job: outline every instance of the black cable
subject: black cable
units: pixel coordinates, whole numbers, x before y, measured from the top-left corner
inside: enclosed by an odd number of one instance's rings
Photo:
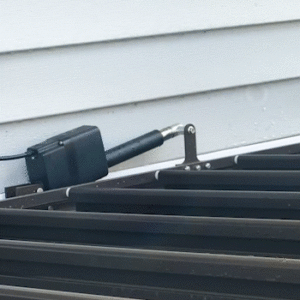
[[[12,160],[24,158],[32,155],[33,153],[33,151],[27,151],[27,152],[20,154],[13,155],[9,156],[0,156],[0,161]]]

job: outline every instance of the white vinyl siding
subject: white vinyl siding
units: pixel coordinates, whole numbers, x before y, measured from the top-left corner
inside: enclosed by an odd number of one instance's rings
[[[299,118],[300,112],[300,6],[298,1],[244,0],[211,1],[147,0],[113,0],[109,1],[75,0],[58,1],[16,0],[0,0],[0,156],[24,152],[27,147],[40,142],[49,137],[82,125],[97,125],[101,130],[106,149],[154,129],[159,129],[178,122],[196,124],[198,153],[204,153],[268,141],[300,134]],[[183,138],[176,138],[157,149],[114,168],[114,170],[134,167],[183,157]],[[24,159],[10,162],[0,162],[0,194],[5,186],[28,182]]]
[[[102,43],[0,55],[0,88],[1,94],[0,113],[0,123],[67,113],[135,102],[139,102],[192,94],[235,87],[300,77],[300,22],[229,29],[137,39],[119,42]]]
[[[300,10],[299,1],[295,0],[282,1],[278,0],[205,0],[198,1],[194,0],[80,0],[50,0],[46,1],[34,0],[0,0],[0,52],[20,51],[22,50],[107,41],[179,33],[263,24],[295,21],[300,19]]]

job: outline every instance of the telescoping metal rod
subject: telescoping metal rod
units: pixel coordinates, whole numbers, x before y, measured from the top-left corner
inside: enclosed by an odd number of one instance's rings
[[[300,170],[300,155],[282,154],[265,155],[260,155],[242,155],[236,156],[234,160],[236,165],[239,169],[252,170]]]
[[[105,152],[108,165],[109,168],[124,161],[131,158],[162,145],[165,141],[172,138],[184,133],[184,126],[181,124],[176,124],[171,126],[170,126],[161,130],[154,130],[146,134],[134,139],[113,148]]]

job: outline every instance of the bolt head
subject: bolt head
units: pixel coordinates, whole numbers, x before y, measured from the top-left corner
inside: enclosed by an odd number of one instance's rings
[[[208,170],[209,169],[211,168],[211,164],[210,163],[206,163],[205,166]]]
[[[197,170],[201,170],[201,166],[200,165],[196,165],[195,168]]]
[[[190,166],[186,166],[185,169],[187,171],[189,171],[191,169]]]
[[[191,126],[189,126],[187,130],[190,134],[195,134],[195,127]]]

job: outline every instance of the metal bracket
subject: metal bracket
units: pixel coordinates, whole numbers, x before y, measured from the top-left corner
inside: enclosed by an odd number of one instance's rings
[[[192,124],[187,124],[184,129],[184,134],[185,154],[185,159],[183,163],[183,164],[198,163],[199,161],[197,157],[196,135],[196,130],[194,125]]]
[[[26,185],[21,185],[6,187],[5,190],[5,197],[8,198],[19,196],[42,192],[44,191],[44,186],[41,184],[24,184]]]

